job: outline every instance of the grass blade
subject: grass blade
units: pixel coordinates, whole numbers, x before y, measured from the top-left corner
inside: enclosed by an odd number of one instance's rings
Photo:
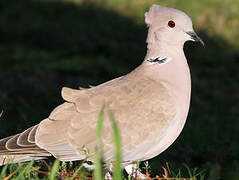
[[[96,137],[100,145],[102,145],[102,142],[101,137],[103,125],[104,117],[104,106],[103,106],[99,114],[98,119],[96,131]]]
[[[103,106],[99,114],[96,130],[96,134],[97,142],[96,151],[94,159],[95,159],[94,164],[95,167],[94,172],[94,179],[97,180],[102,180],[103,175],[102,170],[102,141],[101,137],[103,125],[104,117],[104,106]]]
[[[34,162],[33,159],[31,162],[27,163],[27,166],[22,169],[22,170],[17,177],[17,178],[22,179],[26,179],[24,178],[25,174],[29,173],[32,166]]]
[[[80,171],[82,169],[83,165],[80,165],[77,169],[72,176],[70,180],[74,180],[77,175]]]
[[[56,159],[53,165],[51,170],[49,179],[52,180],[56,179],[56,175],[59,169],[60,161],[57,159]]]
[[[189,167],[184,163],[183,164],[183,165],[187,170],[190,178],[194,178],[193,177],[192,173]]]
[[[8,167],[8,164],[6,164],[3,168],[0,175],[0,179],[3,179],[6,175]]]
[[[121,180],[122,178],[121,160],[121,143],[119,131],[117,124],[114,117],[112,113],[111,112],[111,117],[113,133],[114,146],[115,156],[115,161],[113,173],[113,179],[116,180]]]

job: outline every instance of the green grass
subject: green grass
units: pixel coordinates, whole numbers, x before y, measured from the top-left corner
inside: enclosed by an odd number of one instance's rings
[[[103,154],[102,149],[103,151],[102,132],[103,128],[104,114],[105,107],[103,106],[99,115],[96,131],[96,135],[97,141],[98,142],[96,147],[95,160],[94,162],[95,164],[94,176],[95,180],[99,180],[104,179],[103,172],[103,167],[102,169],[103,163]],[[112,124],[112,126],[113,134],[112,134],[114,142],[115,158],[115,160],[113,166],[113,179],[119,180],[122,179],[121,160],[121,153],[120,140],[120,136],[116,121],[112,113],[111,113],[110,117]]]
[[[80,165],[76,166],[73,170],[69,168],[69,163],[59,163],[59,160],[55,160],[50,170],[46,171],[40,170],[44,167],[43,163],[37,162],[32,161],[27,163],[14,164],[6,165],[2,171],[1,178],[5,180],[10,179],[16,180],[19,179],[37,179],[35,180],[42,179],[63,179],[61,178],[68,179],[84,179],[88,178],[89,179],[93,179],[92,174],[88,172]],[[153,179],[157,179],[162,178],[165,180],[171,180],[175,177],[175,180],[181,180],[185,179],[190,180],[204,180],[205,178],[205,171],[196,169],[191,169],[187,166],[186,166],[176,172],[172,170],[170,170],[170,174],[166,168],[163,173],[154,177],[150,177]],[[128,180],[127,176],[121,176],[117,177],[113,176],[115,180]],[[208,179],[213,179],[218,177],[214,174],[212,174],[212,176]],[[105,179],[101,177],[99,178],[98,178],[94,176],[94,179],[102,180]],[[4,173],[2,172],[5,171]]]
[[[97,1],[99,5],[104,7],[117,10],[120,13],[127,16],[133,17],[137,22],[142,23],[144,15],[145,10],[149,8],[153,3],[159,4],[163,6],[166,6],[179,9],[184,11],[191,16],[196,27],[196,29],[204,30],[211,35],[216,36],[222,37],[229,41],[238,48],[239,47],[239,43],[237,40],[239,37],[239,33],[237,29],[239,26],[238,18],[239,14],[238,7],[239,9],[239,4],[237,0],[227,0],[223,1],[219,0],[208,0],[196,1],[192,2],[191,0],[186,0],[182,1],[172,0],[165,1],[153,0],[145,1],[141,0],[137,0],[125,1],[123,2],[119,0],[114,1],[110,0],[104,0],[104,4],[101,0]]]
[[[22,131],[26,128],[36,124],[48,116],[52,109],[63,102],[60,92],[62,86],[77,88],[81,86],[96,85],[129,72],[142,62],[146,49],[145,41],[147,29],[143,21],[144,13],[153,2],[183,10],[192,17],[195,29],[205,42],[207,47],[203,48],[197,44],[187,43],[184,48],[192,74],[192,97],[191,106],[187,122],[184,129],[175,143],[159,156],[149,161],[151,175],[154,176],[161,173],[162,168],[168,161],[174,171],[184,170],[183,162],[193,169],[197,168],[208,169],[206,178],[238,179],[239,145],[238,141],[239,113],[238,109],[239,105],[238,85],[239,79],[238,69],[239,51],[238,10],[239,4],[237,0],[211,0],[191,1],[187,0],[181,1],[174,0],[162,1],[152,0],[148,1],[140,0],[121,1],[103,0],[88,0],[83,3],[79,0],[55,1],[47,1],[24,0],[20,1],[0,1],[0,8],[1,12],[0,21],[0,110],[4,110],[0,122],[0,137],[5,137]]]
[[[95,165],[94,176],[95,180],[99,180],[103,179],[103,169],[102,165],[103,159],[102,151],[103,147],[102,138],[102,132],[104,117],[104,108],[103,106],[99,115],[96,131],[97,144],[96,148],[95,159]]]
[[[110,118],[112,123],[113,135],[114,147],[115,157],[113,173],[113,179],[119,180],[122,179],[122,175],[121,162],[121,141],[119,131],[117,124],[117,123],[112,112],[111,113]]]

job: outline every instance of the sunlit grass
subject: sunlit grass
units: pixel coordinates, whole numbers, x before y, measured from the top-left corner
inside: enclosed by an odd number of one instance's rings
[[[138,23],[143,23],[144,19],[144,12],[149,9],[152,4],[158,4],[164,6],[175,8],[179,9],[186,12],[192,18],[196,28],[196,30],[205,30],[210,34],[225,38],[226,40],[239,47],[239,43],[237,39],[239,39],[239,30],[238,32],[239,24],[238,18],[239,16],[239,1],[233,0],[228,0],[224,1],[218,0],[212,0],[194,1],[193,4],[191,0],[178,1],[172,0],[165,1],[155,0],[147,0],[149,1],[141,0],[94,0],[90,1],[86,0],[66,0],[69,1],[81,4],[82,3],[92,3],[109,9],[113,9],[123,15],[131,17]]]

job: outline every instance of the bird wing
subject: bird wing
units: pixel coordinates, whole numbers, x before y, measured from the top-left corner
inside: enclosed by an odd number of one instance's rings
[[[173,100],[163,85],[147,77],[136,78],[131,75],[127,75],[89,89],[79,90],[75,90],[68,88],[63,88],[62,95],[67,102],[57,107],[46,120],[42,121],[39,126],[36,137],[36,142],[41,148],[45,149],[61,159],[82,159],[86,157],[84,146],[89,149],[90,154],[94,154],[95,150],[96,140],[95,132],[99,113],[103,105],[105,105],[105,113],[103,127],[102,138],[104,145],[104,153],[106,161],[113,161],[113,148],[112,127],[109,110],[113,113],[120,131],[122,142],[122,149],[124,161],[132,161],[135,159],[129,154],[132,154],[140,156],[139,152],[144,148],[150,148],[146,145],[153,145],[164,133],[169,125],[173,120],[176,112]]]
[[[35,133],[38,126],[37,125],[30,128],[29,128],[23,132],[6,138],[0,140],[0,166],[4,164],[11,163],[15,163],[19,161],[28,161],[33,159],[37,160],[38,159],[43,159],[48,156],[51,156],[50,153],[38,147],[35,143]]]

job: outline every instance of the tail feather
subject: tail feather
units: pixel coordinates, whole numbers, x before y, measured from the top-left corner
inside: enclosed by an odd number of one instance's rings
[[[35,156],[35,157],[30,154],[31,155],[25,154],[21,155],[0,155],[0,166],[7,164],[22,162],[30,161],[33,160],[37,160],[44,159],[47,157],[45,156]]]
[[[34,159],[36,160],[40,159],[44,159],[49,156],[51,156],[51,154],[47,151],[41,148],[35,144],[35,136],[36,130],[38,126],[33,126],[22,133],[11,136],[0,140],[0,166],[9,163],[14,163],[21,162],[30,161]]]

